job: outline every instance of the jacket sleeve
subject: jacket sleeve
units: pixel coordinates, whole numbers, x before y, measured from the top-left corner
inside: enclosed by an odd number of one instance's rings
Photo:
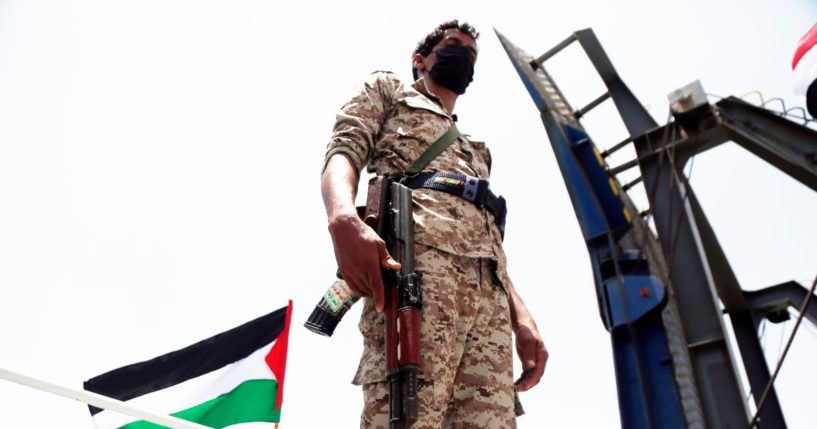
[[[358,175],[371,157],[382,126],[387,117],[396,88],[399,82],[394,74],[387,72],[375,72],[363,86],[348,102],[343,105],[337,115],[331,138],[327,146],[323,167],[324,170],[328,161],[332,156],[339,153],[348,156]]]

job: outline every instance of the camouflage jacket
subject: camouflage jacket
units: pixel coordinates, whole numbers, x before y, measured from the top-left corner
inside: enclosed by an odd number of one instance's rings
[[[370,173],[398,174],[405,171],[435,141],[453,125],[453,119],[441,105],[439,99],[428,91],[422,78],[409,86],[401,82],[395,74],[388,72],[375,72],[359,91],[339,110],[331,139],[326,150],[324,166],[331,156],[339,153],[348,157],[359,174],[365,165]],[[500,279],[505,280],[505,258],[501,243],[501,236],[491,213],[459,197],[433,190],[417,189],[413,194],[416,242],[453,254],[470,257],[497,259]],[[491,156],[484,143],[462,135],[426,167],[424,171],[448,171],[489,179]]]

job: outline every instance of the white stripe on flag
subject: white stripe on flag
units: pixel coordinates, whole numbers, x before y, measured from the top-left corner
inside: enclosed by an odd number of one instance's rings
[[[265,379],[275,379],[264,359],[275,341],[251,353],[248,357],[219,369],[176,385],[126,401],[130,405],[158,413],[170,414],[202,403],[234,389],[243,382],[250,380]],[[135,418],[106,410],[94,415],[95,426],[101,429],[116,428],[135,421]]]
[[[807,52],[802,57],[793,71],[794,81],[794,90],[797,95],[805,95],[808,88],[817,78],[817,46],[814,46]]]

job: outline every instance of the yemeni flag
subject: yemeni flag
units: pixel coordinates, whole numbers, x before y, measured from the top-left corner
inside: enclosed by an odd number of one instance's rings
[[[187,347],[147,361],[126,366],[95,377],[83,383],[86,390],[123,401],[129,405],[158,413],[163,413],[214,428],[222,428],[230,425],[252,422],[280,422],[288,337],[292,307],[291,299],[289,305],[245,324]],[[136,418],[89,406],[90,410],[97,427],[101,429],[115,428],[138,429],[163,427]]]
[[[794,55],[792,66],[794,73],[795,93],[806,96],[807,108],[812,117],[817,117],[817,46],[817,24],[816,22],[800,40]]]

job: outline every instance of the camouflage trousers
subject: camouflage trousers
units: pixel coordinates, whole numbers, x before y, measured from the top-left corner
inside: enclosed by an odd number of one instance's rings
[[[419,393],[419,419],[412,429],[464,428],[515,428],[512,352],[512,332],[507,294],[495,274],[491,260],[458,256],[421,245],[416,245],[417,269],[423,272],[422,350],[423,362]],[[361,417],[361,428],[388,428],[388,384],[385,379],[384,346],[384,316],[376,313],[372,301],[367,298],[359,327],[364,337],[364,353],[353,383],[363,385],[364,407]]]

